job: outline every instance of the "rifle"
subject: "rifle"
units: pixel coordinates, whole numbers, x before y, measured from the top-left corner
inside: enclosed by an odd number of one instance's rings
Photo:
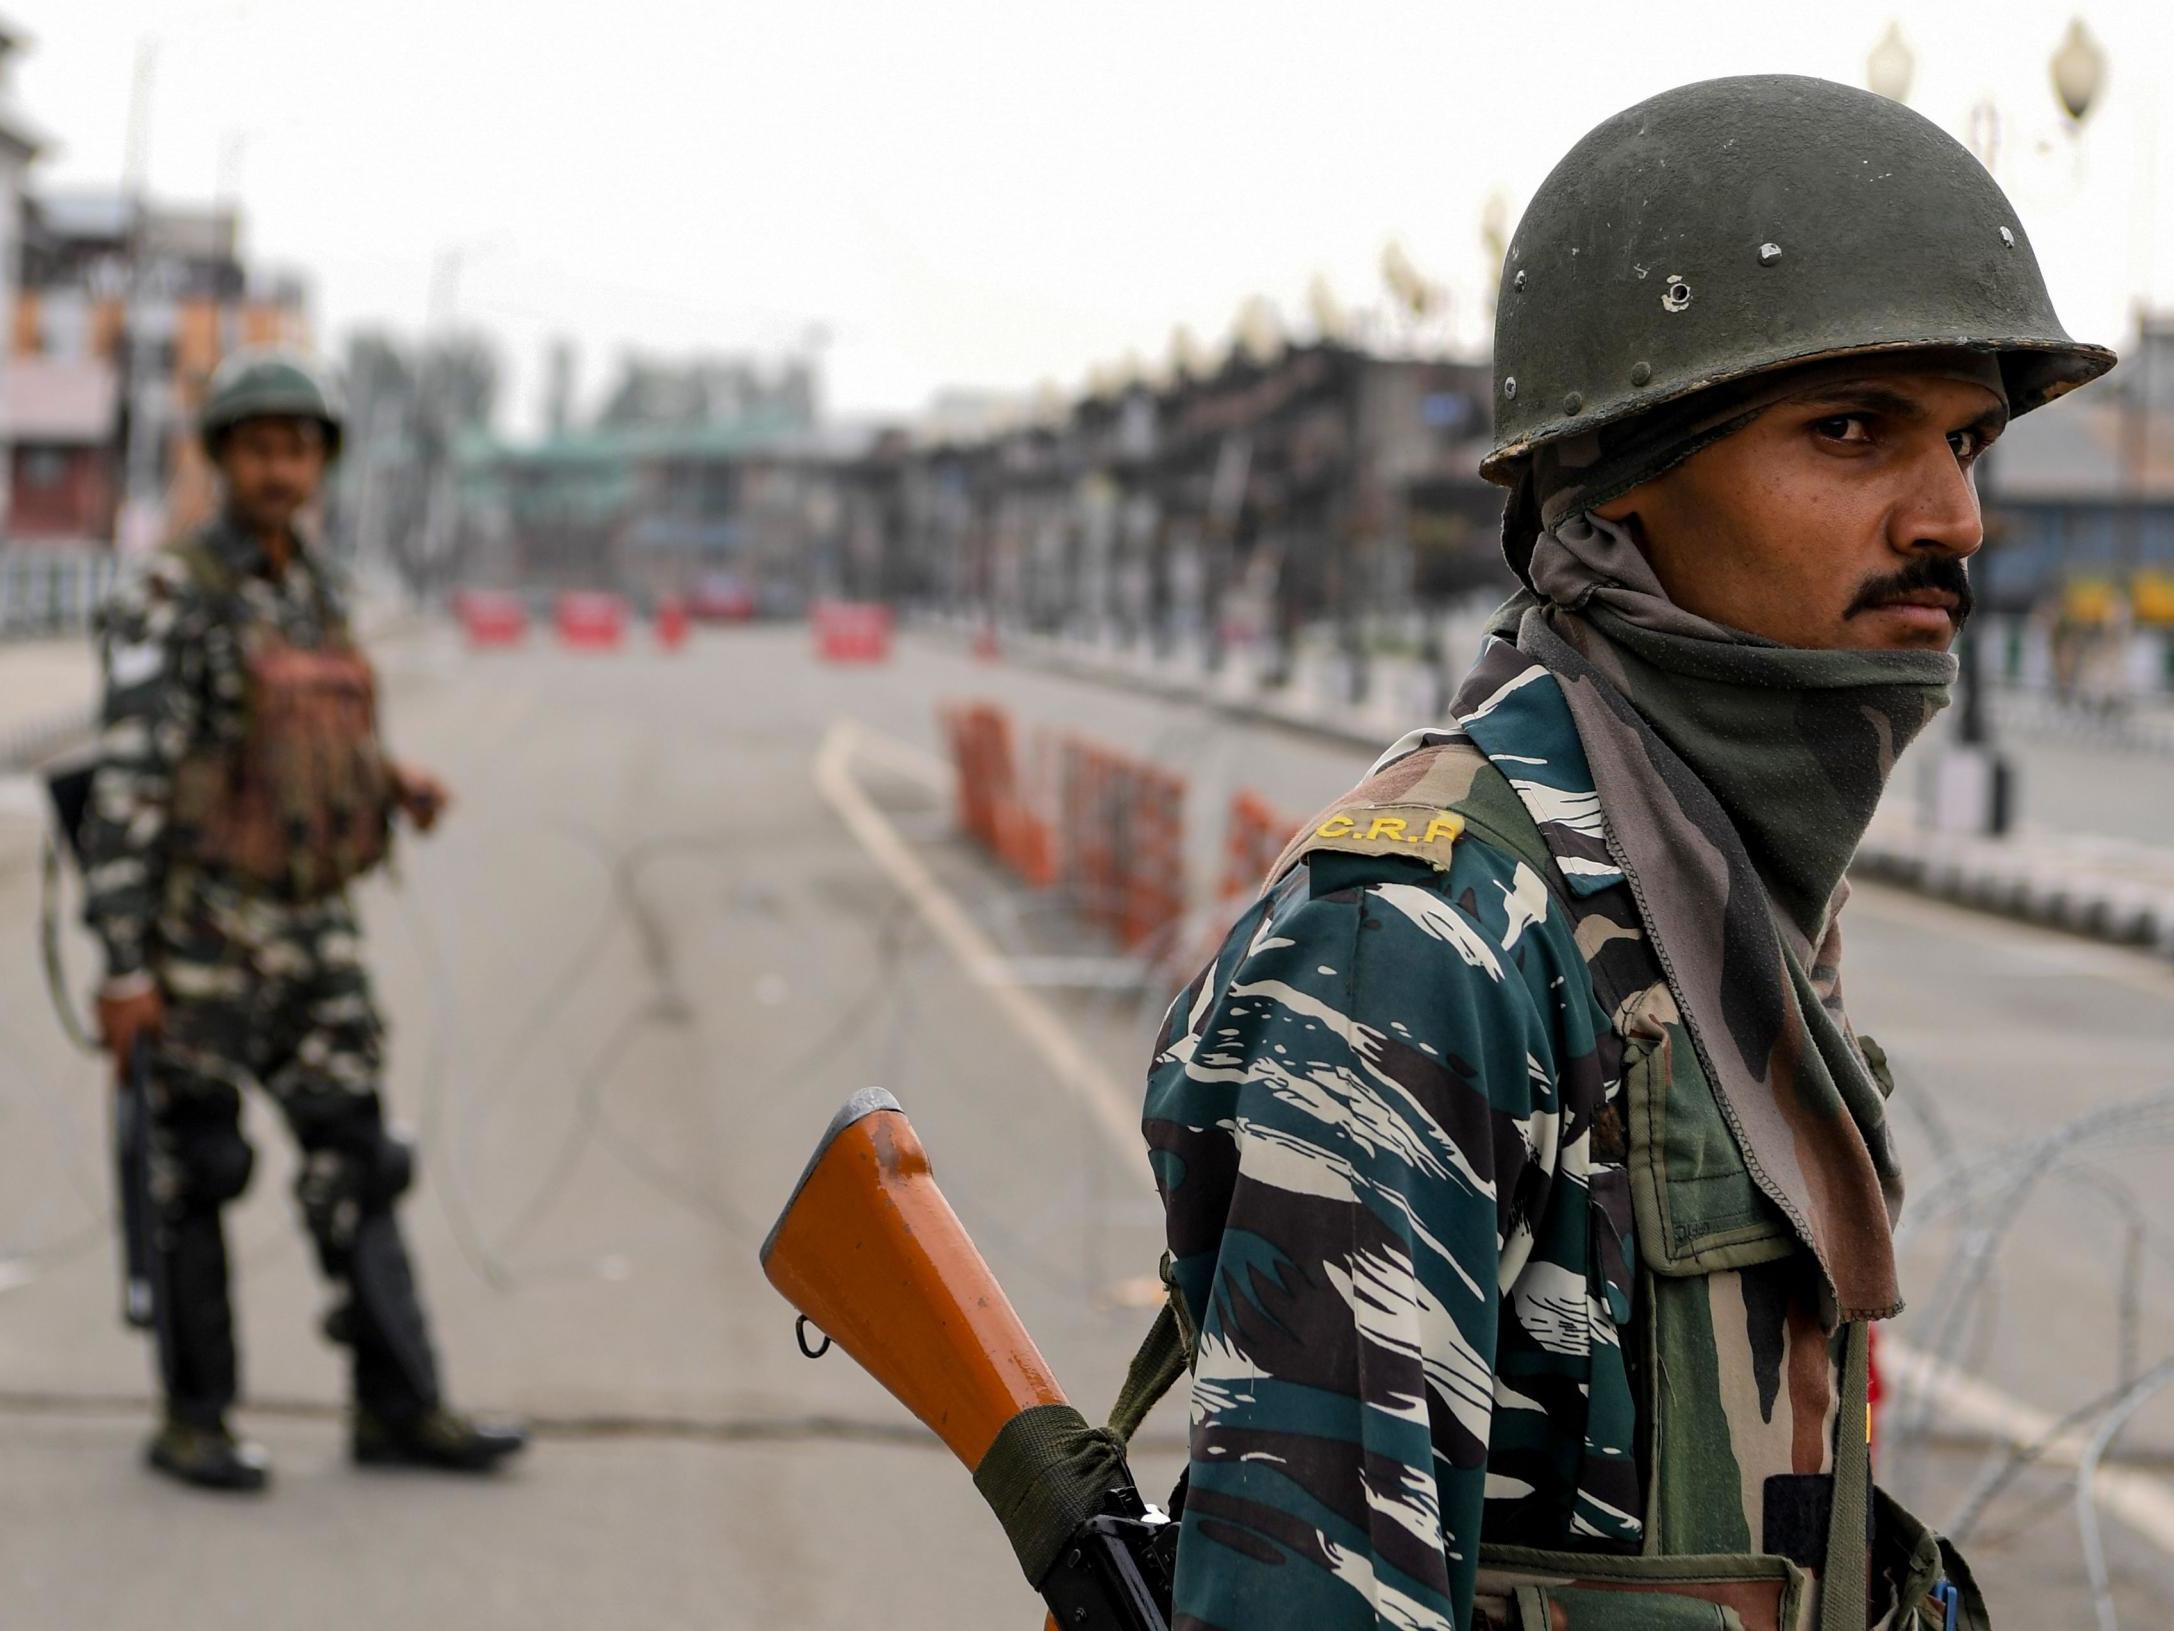
[[[149,1088],[149,1044],[139,1040],[131,1049],[115,1100],[114,1134],[123,1292],[122,1311],[124,1322],[134,1329],[158,1330],[159,1315],[155,1273],[154,1213],[151,1192],[151,1112]]]
[[[765,1276],[801,1314],[803,1352],[806,1324],[813,1323],[930,1428],[967,1469],[1005,1528],[1027,1579],[1065,1631],[1167,1631],[1178,1525],[1142,1500],[1123,1457],[1123,1441],[1172,1371],[1154,1336],[1143,1350],[1110,1428],[1093,1430],[1072,1407],[932,1175],[927,1154],[895,1098],[879,1088],[855,1094],[833,1119],[760,1251]]]
[[[119,1067],[113,1129],[123,1281],[122,1313],[125,1324],[136,1329],[158,1329],[151,1187],[151,1123],[148,1045],[139,1042]],[[66,1032],[87,1051],[97,1052],[100,1045],[78,1017],[61,960],[58,906],[61,847],[48,835],[44,847],[40,937],[49,993]],[[46,781],[57,827],[80,871],[83,861],[81,829],[91,794],[95,760],[79,760],[48,771]]]

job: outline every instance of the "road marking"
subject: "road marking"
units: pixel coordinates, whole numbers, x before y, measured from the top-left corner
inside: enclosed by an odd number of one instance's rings
[[[1093,1060],[1056,1015],[1027,989],[1002,977],[1007,961],[913,851],[853,779],[853,755],[864,750],[902,769],[912,755],[924,763],[916,778],[925,780],[929,763],[941,781],[942,763],[901,744],[880,741],[849,721],[838,721],[827,732],[816,758],[814,776],[818,790],[938,936],[1049,1066],[1057,1081],[1082,1102],[1125,1156],[1134,1158],[1141,1149],[1134,1096]],[[1971,1428],[2019,1444],[2037,1442],[2052,1433],[2057,1418],[1884,1332],[1880,1341],[1881,1366],[1898,1390],[1931,1388],[1943,1414]],[[2096,1475],[2100,1508],[2161,1550],[2174,1554],[2174,1488],[2151,1474],[2107,1464]],[[2053,1439],[2042,1459],[2073,1468],[2081,1458],[2086,1435],[2071,1432]]]
[[[1883,1333],[1878,1348],[1882,1370],[1898,1392],[1933,1393],[1941,1416],[2017,1446],[2045,1441],[2041,1462],[2075,1469],[2080,1464],[2093,1423],[2056,1435],[2057,1418],[1952,1365]],[[2101,1465],[2095,1477],[2095,1492],[2100,1508],[2164,1552],[2174,1553],[2174,1489],[2159,1477],[2108,1462]]]
[[[1003,976],[1008,962],[952,894],[947,891],[853,778],[852,759],[873,738],[849,720],[833,723],[817,752],[813,774],[818,791],[930,928],[1048,1066],[1056,1081],[1079,1101],[1126,1159],[1126,1170],[1148,1174],[1139,1127],[1138,1095],[1125,1089],[1087,1053],[1063,1022],[1029,989]]]
[[[950,787],[953,777],[949,764],[939,756],[888,736],[876,734],[854,723],[849,726],[853,732],[852,751],[857,755],[882,763],[888,768],[935,791],[942,791]]]

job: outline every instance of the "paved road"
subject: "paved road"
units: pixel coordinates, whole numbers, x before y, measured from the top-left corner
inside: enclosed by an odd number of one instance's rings
[[[387,653],[397,745],[451,775],[464,801],[442,838],[403,853],[398,882],[372,883],[364,901],[395,1032],[394,1100],[428,1140],[415,1234],[455,1388],[465,1400],[535,1413],[548,1429],[532,1462],[500,1487],[350,1473],[339,1460],[337,1359],[309,1329],[321,1296],[289,1215],[283,1141],[260,1115],[260,1176],[236,1223],[255,1426],[281,1459],[278,1492],[252,1507],[185,1497],[134,1469],[146,1356],[115,1323],[96,1072],[59,1043],[37,987],[33,806],[20,787],[0,796],[0,1378],[0,1622],[14,1628],[455,1625],[466,1627],[995,1627],[1037,1624],[1036,1609],[965,1478],[842,1358],[804,1362],[753,1250],[829,1111],[856,1087],[882,1081],[910,1107],[950,1194],[1070,1388],[1091,1407],[1109,1398],[1147,1314],[1133,1303],[1160,1243],[1144,1165],[967,973],[815,789],[810,764],[825,727],[851,718],[881,740],[933,753],[936,698],[996,693],[1029,722],[1080,729],[1194,766],[1197,809],[1244,783],[1303,810],[1349,783],[1361,754],[911,642],[885,669],[819,669],[794,630],[709,635],[680,655],[463,654],[441,635],[412,638]],[[2174,968],[1867,889],[1853,908],[1852,1009],[1892,1047],[1957,1151],[1977,1154],[2174,1080]],[[2060,1412],[2110,1383],[2123,1330],[2147,1361],[2174,1348],[2165,1261],[2153,1256],[2135,1320],[2116,1317],[2120,1217],[2064,1181],[2033,1203],[1998,1256],[1997,1295],[1972,1298],[1952,1354],[2023,1405]],[[949,841],[944,800],[889,753],[856,760],[858,783],[943,889],[1009,953],[1095,950]],[[2080,1569],[2066,1508],[2029,1513],[2044,1479],[1994,1514],[2024,1532],[1988,1557],[2008,1625],[2081,1619]],[[1109,1081],[1136,1079],[1152,1004],[1062,990],[1041,997]],[[2174,1593],[2167,1557],[2120,1527],[2109,1532],[2128,1626],[2167,1624]],[[2129,1183],[2153,1227],[2174,1229],[2164,1146],[2135,1140],[2092,1159]],[[1941,1501],[1972,1481],[1979,1459],[1949,1446],[1894,1469]],[[1953,1231],[1933,1228],[1912,1244],[1912,1296],[1931,1313]],[[1166,1482],[1180,1418],[1153,1423],[1142,1472]],[[1929,1135],[1906,1119],[1912,1160],[1930,1166]],[[2174,1445],[2174,1415],[2159,1411],[2142,1431]]]

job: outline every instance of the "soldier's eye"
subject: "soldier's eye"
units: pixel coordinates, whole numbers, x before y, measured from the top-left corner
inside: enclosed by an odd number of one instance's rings
[[[1991,439],[1983,430],[1974,427],[1951,433],[1947,439],[1959,462],[1966,466],[1974,462],[1989,446]]]
[[[1814,421],[1811,427],[1815,434],[1830,441],[1858,444],[1868,443],[1871,439],[1867,418],[1862,415],[1851,414],[1831,416]]]

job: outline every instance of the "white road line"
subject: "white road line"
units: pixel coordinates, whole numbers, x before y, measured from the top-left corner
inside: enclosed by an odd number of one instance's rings
[[[1139,1127],[1139,1094],[1127,1090],[1089,1055],[1063,1023],[1029,990],[1004,978],[1006,960],[957,900],[939,882],[852,777],[852,760],[872,738],[850,721],[838,721],[828,730],[816,756],[813,774],[818,791],[932,930],[1045,1062],[1060,1085],[1082,1103],[1143,1183],[1149,1174]]]
[[[1030,991],[1004,979],[1006,961],[958,902],[931,873],[853,779],[851,764],[857,752],[880,758],[917,779],[941,781],[947,776],[942,762],[913,748],[872,736],[850,721],[838,721],[826,734],[815,761],[815,785],[862,845],[1045,1062],[1059,1083],[1082,1102],[1122,1154],[1131,1159],[1141,1154],[1136,1095],[1090,1058],[1060,1019]],[[2056,1418],[1885,1333],[1880,1342],[1881,1365],[1896,1392],[1933,1389],[1943,1415],[1975,1430],[2019,1444],[2035,1442],[2051,1433]],[[2100,1468],[2096,1486],[2102,1510],[2163,1551],[2174,1553],[2174,1489],[2150,1474],[2111,1465]],[[2050,1464],[2075,1467],[2086,1437],[2072,1432],[2054,1440],[2043,1457]]]
[[[1896,1392],[1933,1393],[1941,1416],[2016,1445],[2036,1443],[2053,1435],[2058,1418],[1896,1338],[1882,1334],[1878,1348],[1881,1369]],[[2164,1552],[2174,1553],[2174,1489],[2159,1477],[2109,1463],[2100,1467],[2094,1484],[2100,1508]],[[2074,1468],[2081,1462],[2091,1423],[2051,1438],[2040,1459],[2050,1465]]]
[[[854,754],[880,763],[897,773],[936,791],[948,790],[954,780],[949,762],[936,755],[886,735],[878,734],[857,722],[851,722]]]

